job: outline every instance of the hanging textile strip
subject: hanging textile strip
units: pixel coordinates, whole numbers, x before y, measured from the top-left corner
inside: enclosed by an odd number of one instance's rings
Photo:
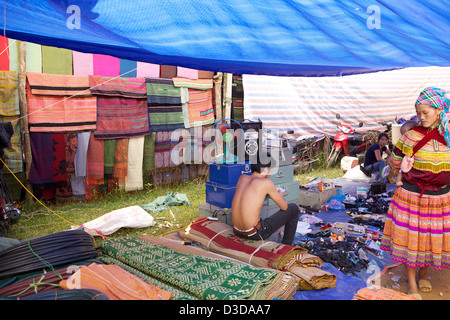
[[[66,75],[50,74],[27,72],[27,81],[31,90],[31,94],[40,95],[63,96],[70,96],[75,95],[79,97],[88,96],[92,96],[89,86],[89,80],[88,76],[82,75]]]
[[[172,293],[145,282],[138,277],[116,265],[106,265],[93,263],[82,267],[67,279],[60,281],[61,288],[66,289],[93,289],[102,292],[111,300],[170,300]]]
[[[131,266],[157,279],[191,294],[199,299],[210,300],[224,300],[261,299],[271,295],[271,290],[281,274],[277,272],[265,269],[261,269],[233,262],[188,254],[183,254],[166,247],[128,236],[121,239],[109,239],[102,243],[103,250],[106,254]]]
[[[155,168],[159,168],[168,167],[174,164],[170,160],[170,153],[173,147],[171,139],[171,132],[167,131],[166,131],[156,133],[155,144],[154,152],[155,154],[154,158]]]
[[[115,139],[136,137],[145,136],[150,134],[150,127],[147,104],[145,99],[139,99],[109,96],[98,96],[97,101],[98,109],[97,130],[94,131],[94,135],[96,139]]]
[[[202,126],[209,125],[214,123],[214,111],[212,103],[212,90],[204,90],[188,89],[189,96],[189,100],[187,104],[190,124],[190,126]]]
[[[42,53],[42,73],[52,74],[73,75],[73,67],[72,50],[61,48],[46,46],[43,45],[41,49]]]
[[[146,84],[144,78],[134,78],[118,77],[96,76],[89,76],[89,84],[91,88],[92,93],[98,95],[119,96],[131,98],[147,98]]]
[[[168,131],[184,128],[183,107],[182,109],[181,88],[175,88],[171,79],[156,79],[146,78],[148,109],[151,127],[153,132]]]
[[[123,178],[127,177],[128,163],[128,151],[129,139],[118,139],[116,142],[114,157],[113,176],[116,178]]]
[[[128,161],[127,177],[126,181],[125,190],[128,191],[143,190],[143,163],[144,143],[145,137],[138,137],[136,138],[129,138]]]
[[[194,69],[186,68],[177,66],[177,77],[182,78],[194,79],[198,79],[199,74],[198,70]]]
[[[11,137],[11,146],[4,149],[5,162],[9,169],[14,173],[23,172],[23,155],[20,130],[20,121],[18,121],[19,116],[14,116],[10,117],[6,116],[0,116],[0,121],[5,128],[12,126],[13,133]]]
[[[191,89],[204,90],[208,90],[213,88],[213,80],[211,79],[191,79],[185,78],[177,77],[172,79],[173,83],[175,87],[185,87]]]
[[[151,134],[145,137],[144,144],[143,165],[143,174],[146,175],[150,175],[155,167],[155,144],[156,134],[157,133],[153,132]]]
[[[96,97],[73,97],[68,99],[57,96],[34,95],[30,93],[27,94],[28,116],[30,132],[78,132],[91,130],[95,130],[97,126],[97,101]]]
[[[176,88],[173,83],[172,79],[152,78],[145,78],[147,93],[147,98],[149,105],[153,104],[168,105],[181,105],[181,92],[180,88]]]
[[[20,113],[17,94],[18,94],[18,74],[14,71],[5,71],[1,70],[0,73],[0,115],[8,116],[12,116],[19,115]]]
[[[104,141],[96,138],[91,133],[87,153],[87,174],[86,185],[100,185],[104,183]]]

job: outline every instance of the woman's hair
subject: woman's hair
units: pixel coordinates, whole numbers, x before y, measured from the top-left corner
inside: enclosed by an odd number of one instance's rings
[[[377,140],[378,143],[381,139],[381,138],[386,137],[389,141],[389,137],[387,133],[386,132],[383,132],[379,133]]]

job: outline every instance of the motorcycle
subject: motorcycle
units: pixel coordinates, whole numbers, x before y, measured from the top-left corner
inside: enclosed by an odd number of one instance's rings
[[[337,127],[339,131],[333,139],[334,141],[332,148],[326,161],[326,167],[328,168],[335,164],[342,152],[347,156],[350,156],[348,141],[349,143],[349,135],[357,132],[353,128],[348,125],[341,123],[339,114],[336,114],[336,118],[338,118]],[[361,150],[361,145],[352,149],[352,154],[357,152]],[[360,122],[358,127],[362,127],[364,123]]]

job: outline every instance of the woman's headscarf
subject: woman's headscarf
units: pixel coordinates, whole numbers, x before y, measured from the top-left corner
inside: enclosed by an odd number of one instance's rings
[[[440,88],[432,87],[426,87],[420,94],[416,101],[415,105],[424,104],[431,106],[435,108],[442,108],[440,115],[440,120],[439,131],[444,137],[447,143],[447,147],[450,147],[450,134],[449,129],[450,107],[450,100],[445,96],[446,92]]]

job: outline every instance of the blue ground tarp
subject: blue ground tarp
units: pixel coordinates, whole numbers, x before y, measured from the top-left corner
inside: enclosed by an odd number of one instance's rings
[[[450,6],[447,0],[411,0],[407,1],[369,0],[193,0],[159,1],[137,0],[7,0],[0,5],[0,24],[4,37],[84,52],[105,54],[131,60],[186,67],[202,70],[228,72],[238,74],[255,74],[301,76],[333,76],[407,67],[450,66],[450,59],[448,31],[450,27]]]

